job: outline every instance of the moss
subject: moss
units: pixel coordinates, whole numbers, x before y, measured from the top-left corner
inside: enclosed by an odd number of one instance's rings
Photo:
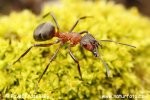
[[[146,18],[142,16],[138,13],[137,9],[126,10],[120,5],[117,6],[112,3],[107,4],[103,1],[94,3],[90,2],[82,2],[78,3],[62,2],[60,6],[55,5],[50,7],[46,5],[40,16],[36,16],[27,10],[23,11],[19,13],[13,12],[8,16],[0,16],[0,48],[0,90],[5,97],[5,93],[16,94],[30,94],[28,95],[37,94],[44,94],[52,99],[96,99],[101,98],[102,95],[125,94],[142,94],[148,98],[149,96],[147,91],[149,91],[150,80],[150,64],[148,60],[150,53],[150,41],[149,37],[150,29],[150,21]],[[39,77],[42,73],[50,58],[53,54],[58,46],[59,45],[54,45],[50,47],[46,48],[34,48],[23,58],[13,66],[9,66],[12,62],[16,60],[32,43],[36,43],[33,39],[32,35],[35,28],[39,23],[46,21],[52,21],[51,16],[44,19],[40,17],[49,11],[53,12],[57,19],[60,26],[62,32],[67,32],[78,18],[82,16],[93,16],[93,18],[89,18],[85,20],[80,22],[77,26],[74,31],[79,32],[83,30],[88,30],[97,40],[104,39],[110,39],[125,43],[128,43],[136,46],[138,48],[134,49],[124,46],[116,45],[112,43],[103,43],[104,48],[98,50],[108,64],[111,72],[111,76],[108,80],[105,75],[105,69],[101,62],[97,59],[88,51],[82,49],[79,45],[72,48],[74,55],[78,58],[80,63],[84,81],[80,81],[76,65],[69,55],[66,46],[62,47],[55,60],[51,64],[48,70],[38,85],[39,86],[36,92],[34,91],[35,89],[36,83]],[[55,38],[46,42],[51,42],[57,39]]]

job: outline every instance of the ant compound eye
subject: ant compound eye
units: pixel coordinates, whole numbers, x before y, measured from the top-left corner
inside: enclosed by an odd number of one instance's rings
[[[54,25],[48,22],[44,23],[43,23],[38,26],[37,27],[34,31],[33,36],[36,41],[43,41],[48,40],[54,37],[55,32],[55,28]]]
[[[87,47],[87,44],[85,43],[82,44],[83,47]]]

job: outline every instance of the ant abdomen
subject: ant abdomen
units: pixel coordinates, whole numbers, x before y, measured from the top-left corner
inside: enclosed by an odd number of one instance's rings
[[[36,42],[37,41],[45,41],[50,39],[54,37],[55,32],[55,28],[53,24],[49,22],[45,22],[47,23],[43,23],[38,26],[37,27],[34,31],[33,36]]]

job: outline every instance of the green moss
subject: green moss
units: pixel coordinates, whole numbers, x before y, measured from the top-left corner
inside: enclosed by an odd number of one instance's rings
[[[32,43],[36,43],[33,39],[33,32],[36,26],[40,23],[46,21],[52,21],[52,18],[50,17],[43,19],[39,16],[36,16],[29,11],[26,10],[20,13],[13,12],[8,16],[0,16],[0,48],[0,90],[5,97],[5,93],[16,94],[44,94],[54,99],[99,99],[102,95],[125,94],[144,94],[144,96],[149,97],[147,94],[150,89],[149,87],[150,83],[150,62],[148,62],[150,54],[150,41],[149,37],[150,29],[150,21],[146,18],[142,16],[138,13],[137,9],[126,10],[121,6],[116,6],[112,3],[99,2],[93,3],[89,2],[71,3],[67,2],[63,2],[58,8],[58,5],[52,6],[46,6],[42,12],[41,16],[50,11],[54,13],[57,19],[60,26],[62,32],[67,32],[78,18],[82,16],[93,16],[93,18],[89,18],[85,20],[80,22],[77,26],[74,31],[79,32],[84,30],[88,30],[97,40],[104,39],[110,39],[125,43],[128,43],[136,46],[138,48],[134,49],[124,46],[116,45],[112,43],[103,43],[104,48],[98,50],[108,64],[111,72],[111,76],[108,80],[105,75],[105,69],[101,62],[97,59],[88,51],[81,49],[80,46],[73,47],[72,50],[74,54],[79,60],[81,66],[81,70],[83,75],[84,82],[80,81],[76,63],[72,60],[68,53],[67,47],[62,47],[55,60],[51,64],[48,70],[44,76],[39,84],[39,89],[35,92],[34,90],[36,85],[35,84],[42,73],[50,58],[53,54],[58,46],[59,45],[54,45],[50,47],[46,48],[34,48],[19,62],[12,66],[9,65],[19,57]],[[46,42],[51,42],[57,39],[55,38]]]

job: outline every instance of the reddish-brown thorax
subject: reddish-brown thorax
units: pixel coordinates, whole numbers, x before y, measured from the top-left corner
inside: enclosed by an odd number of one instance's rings
[[[56,33],[55,36],[56,37],[60,38],[63,43],[67,43],[65,42],[70,41],[72,46],[74,46],[79,43],[82,37],[80,34],[76,33]]]

